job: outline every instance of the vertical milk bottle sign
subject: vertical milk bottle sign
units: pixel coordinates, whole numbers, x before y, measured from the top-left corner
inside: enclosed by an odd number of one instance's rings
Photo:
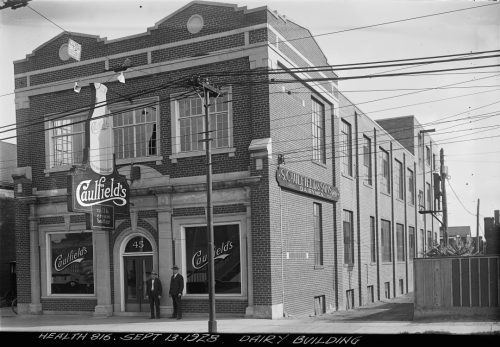
[[[111,116],[105,117],[108,109],[106,103],[106,99],[107,87],[101,83],[94,83],[95,93],[95,107],[90,120],[89,131],[90,129],[89,140],[89,162],[93,171],[101,175],[108,175],[112,173],[114,169],[113,152],[113,135],[112,118]]]

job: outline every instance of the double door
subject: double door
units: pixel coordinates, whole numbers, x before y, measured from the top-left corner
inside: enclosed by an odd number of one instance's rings
[[[149,305],[149,301],[146,297],[146,281],[148,280],[149,274],[152,270],[153,260],[153,255],[148,255],[144,256],[124,256],[125,286],[125,311],[130,312],[149,312],[150,308]]]

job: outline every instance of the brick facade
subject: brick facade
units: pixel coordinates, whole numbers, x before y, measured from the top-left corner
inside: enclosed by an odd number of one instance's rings
[[[159,22],[146,33],[110,41],[93,36],[74,33],[71,37],[83,46],[81,62],[59,60],[59,47],[67,41],[68,35],[61,34],[38,48],[25,59],[14,63],[17,97],[25,101],[17,106],[18,123],[31,122],[32,127],[20,131],[18,139],[18,162],[20,167],[31,167],[32,176],[24,182],[16,207],[19,303],[40,304],[42,311],[89,311],[107,309],[117,312],[126,311],[122,252],[127,239],[140,234],[155,242],[155,253],[150,255],[162,278],[167,278],[173,263],[186,264],[184,225],[199,225],[204,221],[206,157],[176,152],[176,101],[189,87],[183,83],[191,76],[201,74],[209,76],[211,83],[230,88],[231,147],[212,154],[214,181],[214,224],[238,223],[241,243],[241,295],[217,297],[217,312],[275,318],[316,314],[346,308],[346,290],[354,290],[356,306],[367,304],[367,286],[373,286],[375,300],[381,300],[385,281],[391,283],[391,295],[399,290],[399,280],[403,279],[405,293],[411,289],[411,259],[393,263],[370,262],[369,216],[375,216],[378,239],[381,219],[392,221],[392,255],[394,255],[396,222],[417,227],[421,217],[413,206],[393,198],[394,194],[381,194],[375,178],[372,187],[364,184],[358,172],[363,155],[361,150],[356,150],[353,161],[357,178],[341,176],[340,142],[340,118],[349,120],[355,133],[352,146],[361,149],[362,132],[372,137],[373,148],[381,146],[390,153],[391,163],[398,158],[405,168],[415,166],[413,155],[379,125],[365,116],[356,116],[348,100],[333,93],[333,85],[320,87],[304,82],[295,73],[269,74],[267,69],[329,64],[308,30],[263,7],[252,11],[225,4],[194,1]],[[109,258],[110,288],[99,288],[91,298],[61,298],[45,292],[31,293],[30,268],[38,268],[46,276],[48,263],[30,264],[30,234],[43,239],[48,232],[65,232],[67,167],[51,167],[50,119],[64,115],[86,114],[91,97],[88,81],[103,81],[108,88],[108,105],[124,100],[118,95],[131,96],[133,105],[148,97],[158,100],[158,126],[159,148],[156,156],[120,161],[117,169],[130,179],[131,164],[140,168],[141,178],[130,182],[133,213],[130,217],[120,217],[101,256]],[[276,179],[279,155],[284,156],[286,168],[312,179],[340,189],[340,200],[336,202],[280,187]],[[354,265],[344,266],[343,210],[352,210],[356,244]],[[324,111],[322,160],[313,160],[311,117],[313,105],[320,105]],[[185,313],[207,313],[209,304],[206,298],[187,295],[183,300]],[[321,206],[322,264],[316,263],[314,205]],[[106,69],[121,64],[128,57],[134,66],[125,72],[126,84],[118,83]],[[191,35],[185,24],[192,15],[202,15],[204,24],[200,32]],[[73,231],[84,228],[84,216],[71,214],[69,228]],[[271,146],[258,150],[250,149],[257,141],[268,140]],[[310,77],[337,77],[333,72],[313,72]],[[83,86],[80,93],[73,93],[73,83],[80,77]],[[172,310],[170,299],[162,298],[162,312]],[[36,213],[38,223],[29,224],[30,204]],[[377,177],[378,156],[373,156],[374,177]],[[282,84],[270,83],[271,78],[294,81]],[[109,271],[94,263],[94,271]],[[27,202],[20,197],[31,197]]]

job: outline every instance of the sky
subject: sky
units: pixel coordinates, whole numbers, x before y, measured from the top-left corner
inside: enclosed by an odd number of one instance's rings
[[[471,226],[472,234],[476,234],[476,202],[480,198],[480,234],[484,234],[483,217],[493,217],[493,211],[500,208],[500,66],[427,75],[361,79],[339,81],[339,89],[367,115],[373,119],[377,119],[414,115],[426,129],[434,129],[431,138],[444,148],[450,183],[447,187],[449,226]],[[500,49],[500,3],[495,1],[437,0],[316,0],[236,0],[232,1],[219,1],[252,8],[266,6],[311,31],[328,59],[328,63],[334,65],[459,54]],[[190,2],[173,0],[109,0],[99,1],[77,0],[33,0],[28,4],[58,26],[26,7],[14,10],[6,9],[0,11],[0,126],[2,131],[15,122],[13,61],[23,58],[39,46],[61,33],[62,29],[113,39],[144,32],[163,18]],[[492,58],[403,68],[400,72],[500,64],[500,56]],[[354,30],[350,29],[483,5],[489,6]],[[340,77],[377,73],[397,69],[393,68],[347,71],[337,71]],[[15,132],[0,132],[0,140],[15,135]],[[444,86],[454,87],[425,90]],[[16,138],[5,140],[16,143]]]

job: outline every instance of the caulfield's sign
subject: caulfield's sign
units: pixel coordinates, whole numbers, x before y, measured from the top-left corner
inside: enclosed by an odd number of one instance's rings
[[[92,207],[97,205],[110,206],[114,207],[114,214],[129,214],[128,206],[129,192],[129,186],[125,176],[120,175],[116,172],[104,176],[96,173],[88,166],[82,169],[78,168],[73,169],[68,176],[68,190],[69,194],[68,201],[68,211],[92,213]]]
[[[316,180],[294,172],[283,167],[279,167],[276,172],[276,176],[279,186],[310,195],[331,201],[338,201],[339,197],[339,192],[337,188],[330,184],[322,182]]]
[[[119,174],[116,169],[113,153],[113,131],[110,117],[106,117],[107,112],[106,97],[107,88],[102,84],[96,83],[91,85],[93,99],[91,103],[95,107],[90,111],[85,127],[85,139],[84,162],[82,166],[73,167],[68,175],[68,210],[74,212],[83,212],[93,215],[92,226],[103,228],[112,228],[114,224],[114,215],[129,215],[129,203],[130,189],[125,176]]]

